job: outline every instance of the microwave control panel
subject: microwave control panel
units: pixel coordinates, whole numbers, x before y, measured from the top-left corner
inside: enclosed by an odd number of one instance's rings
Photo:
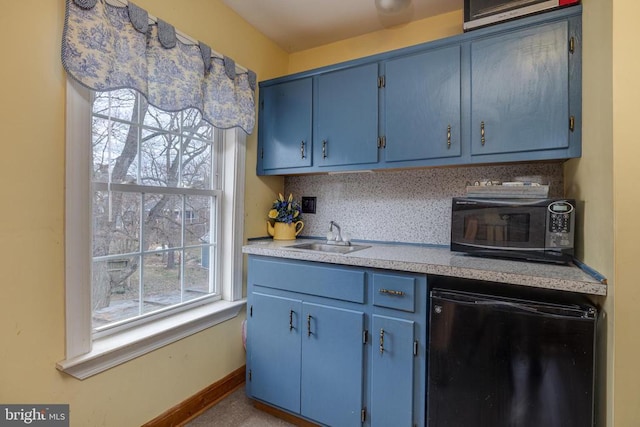
[[[549,231],[553,233],[567,233],[571,231],[570,220],[570,214],[564,214],[550,213]]]
[[[552,248],[569,248],[573,246],[573,234],[575,218],[575,209],[573,205],[567,201],[557,201],[552,203],[548,207],[548,225],[547,242],[546,246]]]

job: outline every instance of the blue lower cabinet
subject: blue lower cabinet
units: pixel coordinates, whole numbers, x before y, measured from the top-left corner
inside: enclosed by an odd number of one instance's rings
[[[372,338],[373,344],[371,366],[371,426],[400,426],[412,427],[415,423],[413,407],[414,400],[413,396],[415,376],[414,371],[414,322],[407,320],[378,315],[372,315]]]
[[[371,274],[372,307],[370,333],[371,337],[370,372],[370,425],[374,427],[395,426],[402,427],[425,426],[425,403],[426,353],[427,286],[426,277],[420,274],[391,271],[376,271]]]
[[[322,425],[347,427],[424,426],[426,315],[426,275],[250,255],[248,271],[247,393],[250,397]]]
[[[300,354],[301,336],[300,331],[302,304],[300,300],[275,296],[256,292],[252,294],[252,312],[248,319],[248,334],[247,347],[251,350],[249,363],[251,367],[250,381],[251,393],[255,398],[269,402],[277,406],[292,412],[299,413],[300,409],[300,385],[301,361]]]
[[[361,413],[363,406],[363,384],[364,372],[363,368],[364,348],[362,337],[364,329],[364,313],[360,311],[346,310],[319,304],[303,303],[303,317],[306,324],[304,328],[302,343],[301,415],[330,426],[358,426],[361,422]]]

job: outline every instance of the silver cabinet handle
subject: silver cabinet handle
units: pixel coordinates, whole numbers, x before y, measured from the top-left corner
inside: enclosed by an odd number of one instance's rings
[[[481,123],[481,145],[484,146],[486,141],[485,136],[485,124],[483,120]]]
[[[301,141],[300,151],[301,153],[301,159],[305,159],[305,142],[303,141]]]
[[[327,158],[327,141],[325,140],[323,140],[322,145],[322,154],[323,158]]]
[[[293,310],[290,310],[289,315],[289,329],[290,331],[294,329],[293,324]]]
[[[389,289],[384,289],[384,288],[379,290],[379,293],[394,296],[403,296],[406,294],[402,291],[393,290]]]
[[[311,336],[311,321],[312,317],[313,316],[309,315],[307,317],[307,335],[308,337]]]
[[[575,37],[571,36],[569,42],[569,51],[572,55],[575,51]]]
[[[380,330],[379,341],[379,348],[380,354],[383,354],[384,352],[384,336],[385,332],[384,329],[382,329]]]
[[[450,149],[451,145],[451,125],[448,125],[447,130],[447,148]]]

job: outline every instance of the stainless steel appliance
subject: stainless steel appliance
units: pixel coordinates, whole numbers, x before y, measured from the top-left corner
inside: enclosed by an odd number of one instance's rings
[[[438,289],[431,291],[429,334],[427,417],[427,427],[588,427],[594,425],[594,379],[597,309],[588,305],[561,305]]]
[[[464,20],[463,29],[466,31],[475,28],[515,18],[522,16],[569,5],[578,4],[580,0],[464,0]]]
[[[450,247],[452,251],[464,252],[483,256],[502,257],[559,263],[571,262],[574,250],[576,203],[571,199],[496,199],[474,198],[452,198],[451,242]]]

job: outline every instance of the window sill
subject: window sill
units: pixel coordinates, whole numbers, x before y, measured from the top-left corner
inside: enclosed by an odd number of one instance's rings
[[[82,380],[157,349],[222,322],[236,317],[246,304],[246,299],[235,301],[219,301],[190,310],[112,335],[94,340],[91,351],[76,357],[57,362],[57,369],[74,377]]]

